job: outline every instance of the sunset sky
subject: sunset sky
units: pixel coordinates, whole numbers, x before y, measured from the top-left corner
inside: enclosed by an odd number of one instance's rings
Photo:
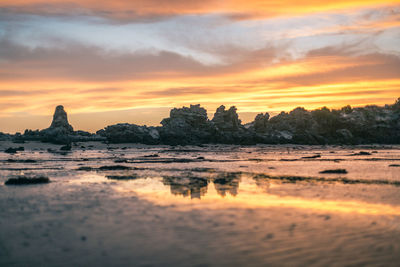
[[[207,109],[211,117],[219,105],[235,105],[243,122],[249,122],[260,112],[275,114],[282,110],[287,111],[299,106],[311,109],[325,106],[336,108],[349,104],[353,106],[392,103],[400,96],[400,1],[350,0],[320,1],[182,0],[134,0],[130,1],[84,0],[0,0],[0,131],[12,133],[26,129],[41,129],[49,126],[55,105],[63,104],[75,129],[95,131],[107,125],[123,122],[152,125],[158,125],[162,118],[168,117],[170,108],[199,103]]]

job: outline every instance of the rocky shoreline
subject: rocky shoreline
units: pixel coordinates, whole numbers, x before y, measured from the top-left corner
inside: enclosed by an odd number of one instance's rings
[[[267,144],[358,144],[378,143],[383,144],[400,144],[400,139],[400,97],[394,104],[382,106],[371,105],[357,108],[345,107],[337,110],[324,108],[309,111],[299,107],[289,112],[283,112],[271,118],[268,113],[259,113],[253,122],[242,125],[234,106],[227,109],[223,105],[218,107],[211,121],[207,115],[207,111],[198,104],[189,107],[175,108],[170,111],[170,117],[162,120],[160,126],[154,127],[142,126],[126,123],[121,123],[108,126],[94,133],[82,131],[75,131],[68,121],[67,114],[62,106],[57,106],[50,127],[42,130],[27,130],[23,133],[10,134],[0,133],[0,140],[6,140],[21,143],[28,141],[38,141],[59,144],[69,144],[73,142],[98,141],[112,143],[131,143],[181,145],[194,145],[214,143],[251,145],[260,143]]]

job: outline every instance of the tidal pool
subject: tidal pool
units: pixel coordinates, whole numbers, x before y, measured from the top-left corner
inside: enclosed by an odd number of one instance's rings
[[[23,146],[26,150],[14,154],[0,153],[0,266],[269,266],[324,266],[365,265],[397,266],[400,260],[400,146],[308,146],[278,145],[242,146],[218,145],[173,147],[124,144],[80,143],[74,145],[71,152],[60,152],[59,146],[32,142],[21,144],[0,142],[0,151],[13,146]],[[49,184],[6,186],[4,181],[15,176],[45,176],[51,179]],[[320,173],[328,169],[334,173]]]

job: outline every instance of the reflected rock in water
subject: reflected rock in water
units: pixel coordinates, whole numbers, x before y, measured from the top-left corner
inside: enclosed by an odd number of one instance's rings
[[[164,176],[162,181],[164,185],[169,185],[172,194],[177,195],[181,195],[185,197],[191,197],[192,199],[197,198],[199,199],[207,193],[207,189],[208,183],[207,179],[200,177],[176,177]]]
[[[270,187],[270,181],[267,179],[262,178],[256,175],[256,176],[253,177],[254,180],[256,185],[257,185],[257,187],[261,188],[267,192]]]
[[[228,191],[232,196],[236,196],[238,193],[239,185],[241,178],[241,173],[221,173],[221,174],[217,176],[214,180],[214,185],[217,192],[220,196],[224,197]]]

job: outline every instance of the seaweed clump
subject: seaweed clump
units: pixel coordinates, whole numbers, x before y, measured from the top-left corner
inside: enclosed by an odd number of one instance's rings
[[[346,174],[348,173],[346,169],[329,169],[327,170],[321,171],[318,173],[325,174]]]
[[[47,177],[42,176],[36,177],[31,177],[19,176],[21,177],[12,178],[8,179],[5,183],[5,185],[23,185],[40,184],[49,183],[50,181],[51,180]]]

